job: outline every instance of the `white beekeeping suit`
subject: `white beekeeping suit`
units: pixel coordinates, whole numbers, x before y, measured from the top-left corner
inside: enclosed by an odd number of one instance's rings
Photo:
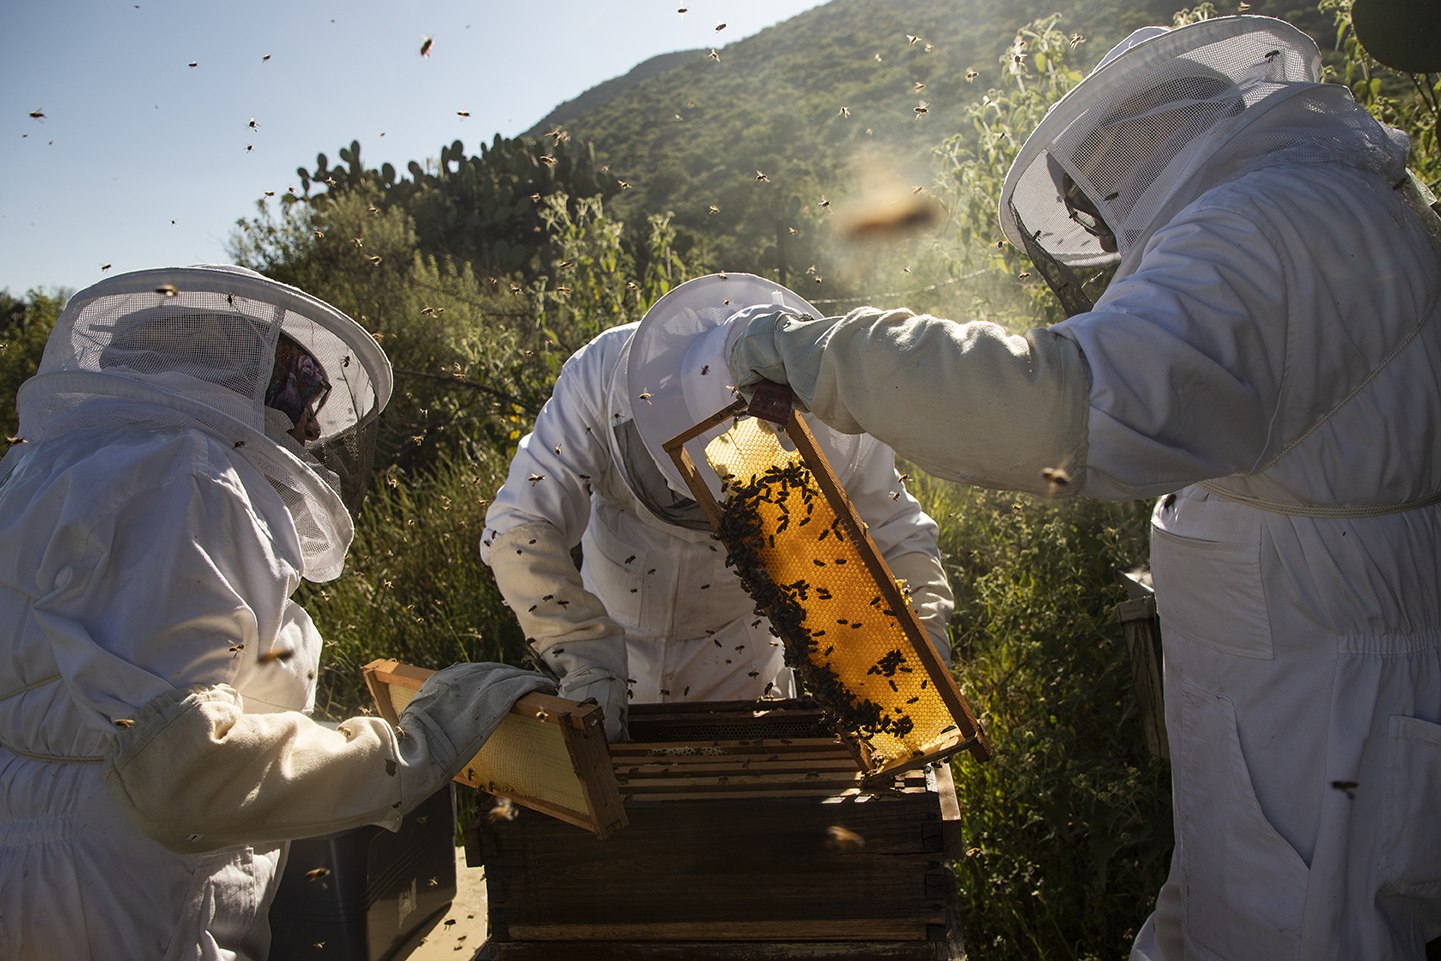
[[[302,578],[322,582],[339,576],[353,531],[341,491],[363,492],[376,419],[391,392],[390,365],[372,338],[353,321],[313,297],[240,268],[196,267],[143,271],[108,279],[71,297],[57,322],[37,372],[17,396],[22,437],[0,463],[0,957],[8,959],[263,959],[268,953],[267,911],[288,840],[370,823],[391,822],[448,782],[519,694],[544,682],[537,674],[466,664],[439,672],[402,717],[403,739],[379,718],[355,718],[333,731],[309,720],[322,641],[306,612],[289,599]],[[282,341],[310,374],[292,414],[266,405],[290,385],[275,360]]]
[[[744,327],[746,306],[814,315],[816,310],[789,290],[751,274],[697,277],[658,299],[640,322],[606,330],[568,360],[531,433],[522,439],[505,482],[489,509],[481,550],[513,612],[545,661],[561,675],[561,692],[570,697],[596,697],[606,712],[610,736],[619,737],[628,694],[638,702],[743,699],[794,694],[794,682],[781,645],[725,561],[725,552],[661,444],[735,401],[726,365],[728,346]],[[820,428],[820,439],[836,472],[894,573],[907,581],[917,613],[948,661],[947,624],[953,603],[936,547],[936,525],[903,488],[890,450],[870,437],[848,437]],[[578,571],[569,552],[579,543],[584,562]]]
[[[1431,806],[1441,791],[1441,503],[1441,251],[1428,233],[1436,223],[1406,176],[1406,137],[1372,119],[1341,86],[1318,83],[1320,60],[1314,42],[1278,19],[1241,16],[1136,32],[1051,110],[1017,155],[1000,199],[1002,227],[1046,266],[1118,263],[1116,276],[1094,306],[1051,328],[1011,337],[993,325],[869,310],[808,324],[768,317],[752,322],[732,357],[738,384],[784,376],[819,417],[844,430],[867,429],[937,474],[995,486],[1060,493],[1119,498],[1161,495],[1153,515],[1152,564],[1164,639],[1167,719],[1173,765],[1176,841],[1170,877],[1134,946],[1133,959],[1416,959],[1441,931],[1441,831]],[[874,381],[907,384],[903,392],[861,391]]]

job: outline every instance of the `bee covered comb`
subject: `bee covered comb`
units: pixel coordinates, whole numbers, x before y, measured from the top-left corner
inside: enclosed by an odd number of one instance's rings
[[[726,548],[730,562],[785,645],[788,659],[805,690],[825,708],[838,732],[849,742],[868,781],[969,751],[978,761],[988,759],[991,750],[971,711],[870,536],[785,388],[763,384],[749,404],[739,400],[663,444]],[[704,463],[697,465],[684,445],[730,420],[732,425],[706,445]]]

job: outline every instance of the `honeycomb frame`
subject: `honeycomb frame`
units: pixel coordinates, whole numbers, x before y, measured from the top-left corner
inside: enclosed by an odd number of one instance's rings
[[[777,406],[774,397],[759,396],[749,404],[739,400],[663,444],[727,550],[728,559],[786,647],[787,660],[811,695],[824,707],[838,733],[849,743],[867,781],[872,782],[967,751],[977,760],[988,760],[991,750],[948,666],[943,662],[802,417],[787,402]],[[755,445],[757,417],[774,424],[796,449],[787,453],[776,438],[776,460],[762,470],[753,452],[740,457],[741,466],[722,464],[724,443]],[[706,445],[707,465],[721,478],[723,502],[717,499],[684,445],[728,421],[733,424]],[[822,574],[827,566],[857,562],[842,575],[852,588],[842,597],[800,575],[807,559]],[[777,491],[806,512],[792,527],[786,501],[776,502]],[[887,651],[878,660],[859,656],[863,646]],[[800,528],[817,517],[824,522],[800,537]],[[815,546],[834,535],[823,558]],[[843,640],[829,632],[837,627],[845,631]]]

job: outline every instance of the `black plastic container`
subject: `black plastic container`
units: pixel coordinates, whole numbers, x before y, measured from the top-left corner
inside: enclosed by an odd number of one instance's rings
[[[448,785],[406,815],[398,832],[368,826],[293,843],[269,917],[272,931],[271,961],[399,961],[408,955],[448,909],[456,893],[454,788]]]

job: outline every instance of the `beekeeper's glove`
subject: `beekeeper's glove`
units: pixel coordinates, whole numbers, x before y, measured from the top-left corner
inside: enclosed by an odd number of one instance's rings
[[[627,740],[628,702],[627,662],[625,638],[621,636],[557,644],[542,653],[546,663],[560,675],[559,696],[578,701],[593,699],[603,708],[606,739],[612,743]]]
[[[786,310],[774,310],[751,317],[732,348],[728,363],[734,383],[742,395],[749,400],[758,384],[767,381],[790,386],[800,410],[809,410],[818,378],[825,337],[840,318],[807,319]],[[784,341],[776,335],[785,332]]]
[[[174,851],[194,853],[315,836],[368,824],[397,825],[401,816],[442,787],[475,754],[519,697],[534,690],[554,690],[544,676],[500,664],[459,664],[432,675],[400,716],[397,729],[375,716],[351,718],[332,730],[297,712],[245,714],[242,696],[226,684],[177,690],[152,700],[118,733],[104,759],[106,784],[118,804],[147,835]]]
[[[537,689],[553,690],[552,683],[541,675],[500,664],[480,662],[461,662],[432,674],[402,711],[397,722],[401,758],[415,769],[415,776],[428,775],[435,783],[421,798],[428,796],[461,771],[461,767],[474,757],[518,698]]]

